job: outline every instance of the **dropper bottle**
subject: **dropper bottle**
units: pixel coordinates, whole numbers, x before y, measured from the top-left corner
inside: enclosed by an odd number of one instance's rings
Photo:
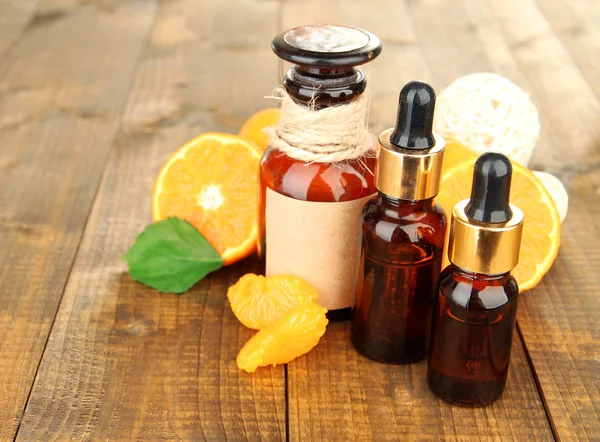
[[[518,286],[510,272],[518,263],[523,224],[523,214],[516,206],[509,204],[512,166],[508,158],[501,154],[489,152],[479,157],[475,164],[471,197],[457,204],[453,211],[449,237],[448,256],[451,263],[441,274],[433,319],[431,346],[428,363],[428,383],[433,393],[449,403],[466,406],[483,406],[491,403],[500,397],[505,387],[517,310]]]
[[[363,355],[383,363],[406,364],[422,360],[426,358],[434,296],[441,267],[446,227],[446,218],[442,208],[433,201],[439,188],[445,142],[439,135],[432,133],[435,98],[435,91],[427,83],[412,81],[401,90],[396,127],[385,131],[379,136],[379,149],[375,174],[376,196],[366,204],[362,214],[362,247],[355,302],[352,313],[351,338],[354,347]]]

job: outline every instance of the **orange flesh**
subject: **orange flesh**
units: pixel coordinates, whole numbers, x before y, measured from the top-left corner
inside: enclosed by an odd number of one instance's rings
[[[156,182],[153,199],[153,219],[157,221],[171,217],[179,217],[189,222],[201,232],[222,257],[225,265],[235,262],[249,255],[254,251],[257,233],[257,215],[258,171],[261,154],[260,150],[252,143],[233,135],[217,133],[207,133],[196,138],[179,149],[162,168]]]

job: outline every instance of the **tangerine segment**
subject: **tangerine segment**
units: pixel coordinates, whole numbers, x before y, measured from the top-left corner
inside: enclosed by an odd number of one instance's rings
[[[243,125],[238,135],[248,139],[255,143],[259,147],[264,151],[268,146],[269,142],[267,134],[262,131],[267,127],[277,125],[280,117],[280,110],[276,108],[268,108],[260,111],[251,116]]]
[[[328,321],[325,317],[327,310],[311,301],[306,301],[293,307],[273,323],[260,331],[246,343],[239,353],[236,360],[238,368],[242,369],[248,372],[253,372],[260,366],[283,364],[287,363],[300,356],[307,353],[316,346],[325,332]]]
[[[232,310],[239,321],[247,327],[260,330],[269,325],[282,316],[295,305],[305,301],[316,301],[318,294],[316,290],[302,278],[292,275],[277,275],[268,277],[252,274],[246,274],[240,278],[238,282],[229,288],[227,294]]]
[[[156,181],[153,197],[153,220],[158,221],[171,217],[177,217],[188,221],[201,232],[222,257],[225,265],[231,264],[251,254],[255,248],[257,233],[257,212],[258,176],[259,164],[262,153],[252,142],[233,135],[221,133],[206,133],[188,142],[173,154],[161,170]]]
[[[537,285],[544,275],[550,268],[558,253],[560,242],[560,235],[561,227],[559,214],[551,196],[538,178],[528,169],[518,164],[513,162],[513,169],[510,202],[520,208],[524,214],[524,221],[523,234],[520,252],[519,263],[512,273],[516,279],[521,292],[528,290]],[[441,189],[436,199],[442,206],[447,214],[451,214],[455,203],[470,197],[473,172],[474,160],[454,166],[446,171],[442,177]],[[449,262],[445,256],[445,265]]]

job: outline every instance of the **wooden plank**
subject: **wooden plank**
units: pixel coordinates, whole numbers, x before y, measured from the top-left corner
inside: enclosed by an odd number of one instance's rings
[[[507,390],[502,399],[491,407],[477,410],[452,407],[438,400],[426,387],[425,363],[408,366],[392,366],[375,363],[358,355],[349,342],[347,324],[331,324],[323,340],[312,353],[289,364],[289,428],[291,440],[424,440],[442,439],[449,440],[475,438],[486,440],[552,440],[552,435],[534,379],[520,341],[516,335]],[[404,2],[382,1],[376,7],[394,20],[381,21],[379,16],[364,14],[363,3],[341,2],[327,2],[326,8],[321,2],[284,2],[283,23],[285,28],[305,23],[334,21],[369,29],[381,37],[384,47],[382,55],[370,65],[365,67],[372,92],[371,125],[375,131],[390,127],[395,119],[399,91],[406,81],[417,79],[429,81],[438,88],[472,69],[482,65],[481,53],[461,50],[463,45],[472,43],[473,35],[459,32],[447,25],[464,14],[460,9],[453,11],[456,3],[418,2],[410,10]],[[444,12],[431,17],[431,11],[438,6],[445,6]],[[432,36],[423,36],[422,32],[432,32]],[[444,41],[441,47],[436,41]]]
[[[597,147],[598,128],[594,121],[597,114],[598,100],[564,48],[563,43],[556,38],[543,16],[532,2],[490,2],[498,23],[491,25],[499,28],[510,45],[510,51],[520,70],[543,100],[541,109],[547,115],[558,143],[554,145],[554,154],[563,160],[562,165],[551,168],[566,184],[571,198],[569,218],[564,223],[561,250],[557,261],[540,286],[522,298],[519,325],[532,361],[555,433],[560,438],[569,439],[593,440],[599,432],[600,402],[598,398],[598,347],[596,343],[600,336],[597,320],[600,304],[595,296],[599,286],[594,274],[600,263],[598,255],[593,248],[598,246],[595,234],[581,227],[590,216],[584,205],[596,196],[593,171],[600,151]],[[545,145],[541,155],[537,155],[537,163],[544,167],[550,147]],[[573,125],[564,124],[564,115],[575,113]],[[584,290],[573,289],[573,280]],[[582,267],[574,268],[572,262],[579,262]],[[561,118],[563,124],[555,124]],[[494,56],[499,51],[490,51]]]
[[[596,159],[600,151],[597,147],[597,125],[593,121],[597,112],[597,99],[533,3],[526,1],[492,1],[484,4],[476,0],[463,0],[464,9],[452,17],[450,10],[442,10],[440,14],[451,26],[467,28],[476,37],[457,54],[478,50],[491,69],[507,76],[532,93],[542,118],[542,136],[533,157],[532,166],[552,171],[566,183],[571,196],[570,212],[563,228],[562,244],[558,259],[539,287],[521,297],[518,323],[530,358],[532,362],[555,434],[558,438],[587,440],[598,434],[598,367],[597,354],[599,301],[594,295],[599,289],[594,269],[599,267],[596,236],[592,224],[586,229],[580,227],[588,220],[593,219],[588,207],[596,207],[591,201],[597,197],[597,182],[592,179]],[[448,32],[446,37],[431,42],[432,46],[449,44],[455,32]],[[565,116],[573,113],[580,119],[572,125],[565,124]],[[446,59],[439,64],[446,70],[453,63]],[[430,23],[436,30],[444,26],[442,21]],[[423,3],[422,17],[425,24],[427,3]],[[582,289],[576,291],[573,285],[576,280]],[[485,66],[475,65],[475,70],[485,70]],[[577,269],[572,262],[580,263]]]
[[[0,440],[12,440],[19,423],[50,331],[105,161],[110,141],[117,129],[119,112],[124,103],[137,57],[154,12],[154,2],[127,2],[115,7],[114,13],[96,15],[92,7],[45,1],[36,12],[37,16],[52,7],[61,17],[60,22],[45,22],[43,26],[30,26],[3,58],[0,67],[0,204],[0,420]]]
[[[22,0],[18,1],[8,0],[0,0],[0,61],[5,52],[15,41],[29,22],[35,10],[37,0]]]
[[[480,66],[481,71],[486,70],[498,73],[508,78],[528,93],[536,106],[540,115],[541,127],[541,132],[529,164],[530,168],[536,170],[545,170],[555,172],[565,165],[565,159],[558,141],[558,134],[550,116],[553,112],[543,105],[538,97],[539,92],[534,89],[535,78],[526,77],[512,55],[511,48],[498,24],[489,4],[478,2],[474,0],[463,0],[464,12],[473,33],[475,33],[479,42],[479,49],[485,56],[485,62],[489,67]]]
[[[538,6],[548,22],[579,68],[596,93],[600,98],[600,28],[598,24],[600,20],[600,3],[594,0],[535,0]]]
[[[561,250],[557,261],[538,287],[525,295],[520,303],[518,322],[556,433],[561,440],[597,440],[600,433],[600,317],[600,280],[598,276],[600,258],[597,220],[600,213],[597,202],[600,185],[600,172],[596,167],[595,171],[578,173],[572,177],[568,189],[570,198],[569,213],[563,225]]]
[[[554,128],[528,79],[523,75],[514,59],[503,34],[499,28],[488,4],[473,0],[451,3],[430,0],[426,2],[411,3],[410,13],[414,16],[424,54],[434,75],[438,80],[437,86],[440,91],[457,78],[476,72],[494,72],[505,76],[531,94],[533,102],[538,106],[541,122],[541,134],[529,166],[541,170],[553,170],[564,165],[565,161],[556,141],[557,136],[554,132]],[[432,15],[428,12],[430,8],[441,12]]]
[[[600,163],[600,149],[591,149],[600,137],[600,127],[597,122],[600,111],[600,100],[572,59],[565,46],[557,37],[535,4],[533,0],[522,1],[518,0],[489,0],[498,25],[520,70],[527,79],[536,99],[536,103],[545,117],[541,124],[551,126],[559,148],[555,151],[543,153],[560,157],[561,162],[555,167],[576,169],[585,164],[596,165]],[[540,165],[545,165],[547,160],[539,154],[536,158]]]
[[[554,440],[519,338],[515,334],[511,365],[506,390],[501,399],[488,407],[476,409],[453,407],[436,398],[426,385],[426,362],[405,366],[380,364],[359,355],[349,342],[349,323],[332,323],[317,347],[306,356],[289,364],[289,417],[290,440],[321,440],[325,441],[352,440],[493,440],[538,440]]]
[[[259,270],[254,259],[212,274],[184,296],[161,294],[129,279],[122,256],[137,235],[150,220],[150,201],[154,179],[161,165],[176,148],[202,131],[234,129],[238,118],[246,118],[273,86],[269,74],[276,75],[276,60],[262,40],[268,41],[276,30],[270,26],[253,29],[253,17],[275,25],[276,3],[250,5],[242,0],[216,4],[192,0],[160,1],[152,31],[137,72],[119,133],[114,144],[95,204],[18,434],[18,440],[84,439],[95,440],[284,440],[286,432],[285,376],[283,367],[263,369],[252,375],[237,370],[235,356],[252,334],[235,319],[225,298],[226,289],[245,273]],[[249,23],[238,28],[219,25],[228,12],[243,7]],[[222,44],[253,33],[262,35],[243,48]]]

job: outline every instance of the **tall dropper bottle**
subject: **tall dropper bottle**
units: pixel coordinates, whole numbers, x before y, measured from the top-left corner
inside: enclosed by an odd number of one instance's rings
[[[433,301],[441,266],[446,227],[446,217],[441,207],[433,201],[439,190],[441,169],[445,144],[443,138],[432,132],[435,98],[435,91],[427,83],[412,81],[401,90],[396,126],[383,132],[379,138],[379,150],[374,181],[379,194],[365,205],[362,216],[362,247],[355,303],[352,313],[351,338],[356,349],[369,358],[387,363],[404,364],[420,361],[426,357]]]

